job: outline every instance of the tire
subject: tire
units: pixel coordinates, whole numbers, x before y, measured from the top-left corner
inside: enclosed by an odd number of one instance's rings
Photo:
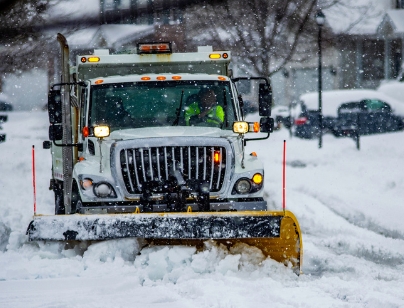
[[[78,186],[76,181],[74,181],[72,186],[71,205],[71,214],[74,214],[79,212],[81,207],[82,207],[82,203],[80,195]]]
[[[63,191],[63,182],[59,181],[55,181],[53,188],[54,192],[55,200],[55,215],[61,215],[65,214],[64,198]]]

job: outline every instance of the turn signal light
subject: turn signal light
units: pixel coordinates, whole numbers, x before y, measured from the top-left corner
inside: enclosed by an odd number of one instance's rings
[[[215,163],[219,163],[221,160],[221,156],[219,151],[215,151],[214,154],[214,161]]]
[[[89,131],[89,127],[85,126],[84,128],[83,126],[82,133],[83,137],[88,137],[90,132]]]
[[[258,122],[252,122],[254,123],[249,123],[249,132],[251,132],[258,133],[260,130],[260,123]]]
[[[263,175],[259,173],[257,173],[253,175],[252,180],[254,183],[258,185],[262,183],[263,181]]]

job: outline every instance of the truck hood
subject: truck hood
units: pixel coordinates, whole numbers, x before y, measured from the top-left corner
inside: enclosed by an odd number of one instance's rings
[[[212,137],[223,137],[238,136],[230,130],[222,130],[218,128],[206,127],[186,127],[182,126],[174,127],[170,126],[168,127],[152,127],[132,129],[116,130],[110,133],[109,139],[121,140],[125,140],[137,138],[146,138],[169,137],[197,137],[201,136]]]

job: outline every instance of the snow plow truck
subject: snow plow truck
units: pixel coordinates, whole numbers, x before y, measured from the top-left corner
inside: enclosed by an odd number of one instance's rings
[[[51,87],[48,97],[49,137],[43,147],[50,150],[52,157],[52,176],[49,184],[55,195],[55,215],[40,215],[35,213],[27,232],[30,241],[94,241],[132,237],[143,239],[149,245],[192,245],[202,249],[205,241],[211,240],[229,247],[241,242],[261,249],[263,254],[289,266],[299,274],[302,262],[302,238],[298,221],[292,213],[284,210],[270,211],[263,197],[264,177],[263,165],[256,156],[245,153],[245,144],[268,138],[273,129],[273,121],[271,117],[272,92],[268,78],[254,77],[232,78],[230,66],[231,51],[215,51],[209,46],[199,47],[197,52],[173,53],[171,42],[139,43],[133,52],[122,54],[110,54],[108,49],[96,49],[92,55],[77,55],[75,66],[69,66],[69,49],[65,36],[58,34],[62,55],[62,81]],[[250,123],[244,120],[242,99],[237,90],[237,82],[255,80],[258,94],[260,122]],[[210,93],[210,107],[202,106],[205,93]],[[246,138],[255,132],[264,137]]]

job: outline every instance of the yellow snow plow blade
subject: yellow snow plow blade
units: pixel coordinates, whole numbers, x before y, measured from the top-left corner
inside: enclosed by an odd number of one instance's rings
[[[133,237],[142,238],[155,245],[185,245],[202,247],[205,240],[212,240],[230,247],[237,243],[244,243],[258,248],[267,256],[286,265],[290,263],[295,271],[299,273],[301,268],[303,251],[301,231],[296,217],[290,211],[240,211],[238,212],[196,212],[174,213],[135,213],[131,214],[67,215],[34,216],[28,228],[27,233],[30,241],[48,240],[53,241],[72,241],[101,240]]]

